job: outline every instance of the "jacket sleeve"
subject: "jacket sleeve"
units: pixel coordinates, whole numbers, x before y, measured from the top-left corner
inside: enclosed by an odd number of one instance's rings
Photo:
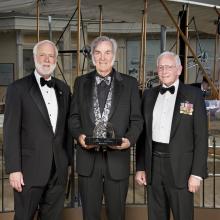
[[[139,136],[138,140],[136,144],[136,171],[142,171],[146,170],[146,132],[147,134],[146,127],[146,119],[144,117],[146,109],[145,110],[147,101],[145,100],[147,91],[145,89],[145,91],[142,98],[141,109],[142,114],[144,122],[143,129],[140,136]]]
[[[72,136],[68,128],[68,123],[69,113],[68,111],[66,118],[66,124],[65,128],[66,132],[66,144],[65,142],[66,146],[69,163],[68,163],[70,166],[74,157],[74,151],[73,147],[74,145],[74,141]],[[71,93],[69,88],[68,86],[67,93],[67,102],[68,110],[70,109]]]
[[[204,99],[200,90],[197,94],[196,92],[197,96],[195,97],[194,116],[194,152],[193,156],[192,173],[190,174],[206,178],[207,176],[207,165],[208,145],[208,127],[207,114]]]
[[[78,140],[79,135],[82,134],[81,121],[80,111],[79,94],[79,79],[78,77],[75,81],[73,93],[70,106],[70,110],[68,122],[68,126],[70,134],[77,140]]]
[[[141,103],[140,96],[138,88],[137,80],[132,80],[132,86],[130,102],[131,109],[129,118],[130,122],[130,124],[128,130],[125,135],[126,138],[128,138],[131,144],[131,146],[135,144],[142,130],[143,126],[143,121],[141,111]]]
[[[6,97],[5,106],[5,110],[3,128],[3,135],[4,151],[5,161],[6,173],[10,173],[14,172],[21,171],[21,142],[20,137],[21,127],[22,111],[21,113],[22,106],[22,102],[20,93],[15,84],[13,84],[8,87]]]
[[[141,133],[141,135],[140,135],[136,144],[136,171],[144,171],[146,169],[145,160],[145,137],[146,135],[145,126],[143,130]]]

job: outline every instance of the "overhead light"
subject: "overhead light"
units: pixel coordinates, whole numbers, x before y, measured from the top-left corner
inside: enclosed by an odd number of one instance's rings
[[[194,1],[182,0],[168,0],[166,1],[173,2],[182,3],[194,5],[208,7],[213,7],[211,8],[217,7],[215,8],[220,9],[220,6],[218,5],[211,4]]]

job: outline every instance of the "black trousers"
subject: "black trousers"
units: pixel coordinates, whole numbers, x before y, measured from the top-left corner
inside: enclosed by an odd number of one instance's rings
[[[171,209],[174,219],[175,220],[193,220],[193,193],[188,191],[188,185],[186,182],[186,187],[182,188],[177,188],[175,185],[171,166],[169,153],[159,152],[155,152],[153,156],[152,179],[152,183],[147,187],[148,195],[148,220],[170,220],[170,211]]]
[[[128,178],[121,180],[115,180],[111,178],[108,171],[107,162],[107,156],[106,152],[96,152],[96,156],[95,161],[93,172],[91,176],[83,176],[79,175],[79,189],[82,203],[83,215],[83,220],[100,220],[103,197],[104,194],[104,198],[107,214],[108,220],[125,220],[125,207],[126,199],[128,188]]]
[[[36,212],[39,207],[37,220],[61,220],[61,216],[64,204],[65,192],[65,185],[61,185],[57,183],[57,176],[53,169],[51,174],[51,178],[46,186],[32,186],[24,185],[22,192],[18,192],[14,190],[14,195],[15,213],[14,220],[33,220]]]

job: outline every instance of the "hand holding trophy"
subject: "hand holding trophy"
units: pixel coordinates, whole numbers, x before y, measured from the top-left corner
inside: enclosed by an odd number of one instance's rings
[[[121,149],[120,146],[121,146],[123,142],[122,138],[117,138],[116,139],[115,134],[112,124],[108,122],[107,123],[103,122],[99,122],[95,127],[93,131],[93,136],[91,137],[85,137],[85,144],[89,146],[97,147],[97,149],[100,149],[100,147],[105,148],[109,147],[113,149]]]
[[[113,149],[122,150],[126,149],[130,147],[130,141],[126,138],[122,138],[122,142],[121,145],[114,146],[116,145],[108,146]]]

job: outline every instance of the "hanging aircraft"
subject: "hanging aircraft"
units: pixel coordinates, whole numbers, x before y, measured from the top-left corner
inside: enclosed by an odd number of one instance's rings
[[[162,2],[164,2],[172,13],[173,17],[177,18],[179,12],[182,8],[184,4],[188,4],[190,9],[189,16],[190,21],[194,17],[197,23],[198,32],[199,31],[212,34],[215,34],[216,26],[220,12],[220,0],[197,0],[193,1],[183,0],[147,0],[147,17],[148,23],[166,25],[164,26],[175,27],[163,6]],[[83,19],[90,21],[99,20],[99,6],[103,6],[103,21],[120,22],[141,22],[142,12],[144,9],[144,0],[80,0],[81,10]],[[0,13],[19,13],[27,15],[36,15],[37,2],[39,2],[40,8],[40,15],[68,16],[72,15],[78,4],[78,0],[0,0]]]
[[[189,48],[189,52],[190,52],[201,69],[206,78],[208,77],[197,55],[190,46],[188,41],[181,29],[178,26],[177,21],[180,11],[187,5],[189,13],[188,14],[188,20],[194,19],[197,27],[197,31],[215,35],[220,34],[220,0],[197,0],[193,1],[185,0],[110,0],[112,1],[106,0],[0,0],[0,13],[8,13],[13,15],[20,14],[36,16],[49,16],[71,17],[75,12],[77,8],[80,8],[80,17],[88,22],[100,21],[100,9],[102,9],[102,23],[112,22],[113,23],[142,23],[143,19],[143,13],[145,13],[144,19],[147,20],[147,23],[163,25],[167,27],[176,28],[178,33],[180,34],[185,43]],[[215,97],[220,97],[217,90],[210,79],[208,79],[213,91]],[[81,48],[78,45],[77,50],[80,53]],[[147,54],[143,54],[143,60],[146,55]],[[141,30],[146,32],[146,28]],[[144,42],[144,38],[142,38],[143,42]],[[141,45],[145,47],[147,45]]]

